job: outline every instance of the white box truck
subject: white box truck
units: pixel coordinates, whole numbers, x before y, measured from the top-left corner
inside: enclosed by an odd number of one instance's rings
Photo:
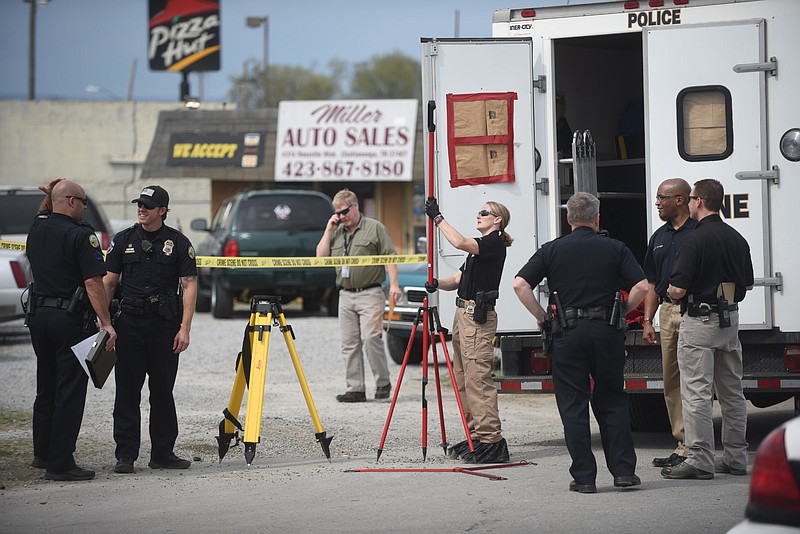
[[[488,199],[508,205],[512,216],[507,230],[516,240],[509,250],[499,296],[497,345],[502,357],[496,380],[500,392],[518,393],[552,391],[552,379],[535,320],[518,301],[512,289],[514,275],[541,245],[567,232],[565,202],[576,189],[572,152],[559,146],[557,100],[565,105],[569,131],[590,132],[596,151],[595,187],[601,202],[601,227],[628,245],[641,263],[651,233],[662,224],[653,205],[658,184],[668,177],[683,177],[690,183],[709,176],[722,181],[726,192],[722,218],[748,239],[757,281],[740,307],[740,338],[744,347],[745,394],[755,406],[767,406],[800,397],[800,242],[794,217],[800,195],[800,4],[794,0],[642,0],[598,2],[526,9],[495,10],[491,38],[422,38],[423,102],[430,107],[425,149],[426,167],[433,176],[433,192],[450,223],[468,235],[475,223],[475,210]],[[644,344],[640,331],[630,330],[627,337],[626,387],[631,396],[631,421],[637,430],[669,428],[662,393],[660,347]],[[458,270],[465,256],[434,231],[434,276],[445,276]],[[444,327],[450,327],[455,307],[451,293],[443,293],[434,297]],[[540,302],[547,303],[547,281],[536,289]]]

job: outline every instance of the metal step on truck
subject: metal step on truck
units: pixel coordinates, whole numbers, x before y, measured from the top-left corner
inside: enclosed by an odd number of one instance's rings
[[[722,181],[726,193],[722,215],[750,244],[757,283],[740,307],[740,338],[743,344],[745,396],[758,408],[793,399],[798,412],[800,393],[800,245],[794,216],[800,194],[800,60],[799,56],[800,1],[790,0],[654,0],[592,2],[494,11],[491,37],[422,39],[423,100],[430,108],[424,163],[435,176],[433,192],[451,224],[465,232],[475,226],[471,208],[491,199],[507,205],[512,213],[508,232],[516,239],[508,252],[497,305],[499,322],[496,341],[501,357],[496,383],[500,393],[552,392],[549,358],[543,354],[536,323],[519,302],[511,288],[515,274],[541,245],[568,232],[565,204],[572,193],[594,187],[601,202],[601,227],[627,244],[641,263],[651,233],[662,224],[653,204],[659,182],[677,176],[691,183],[708,176]],[[669,429],[663,398],[660,347],[643,343],[641,330],[627,332],[626,388],[629,392],[633,427],[642,430]],[[434,231],[434,276],[446,276],[459,268],[465,256]],[[456,303],[446,294],[433,297],[445,326],[451,325]],[[536,288],[540,302],[547,303],[547,283]]]

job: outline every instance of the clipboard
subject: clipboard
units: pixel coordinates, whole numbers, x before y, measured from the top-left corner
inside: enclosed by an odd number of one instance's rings
[[[101,389],[109,376],[117,360],[117,356],[115,350],[108,351],[104,349],[108,338],[108,332],[101,330],[94,341],[85,359],[90,376],[93,383],[96,388]]]

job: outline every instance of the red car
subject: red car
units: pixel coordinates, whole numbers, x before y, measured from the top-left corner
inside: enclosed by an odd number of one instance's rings
[[[800,417],[795,417],[769,434],[758,447],[752,472],[749,500],[745,512],[746,519],[730,530],[728,534],[800,534]]]

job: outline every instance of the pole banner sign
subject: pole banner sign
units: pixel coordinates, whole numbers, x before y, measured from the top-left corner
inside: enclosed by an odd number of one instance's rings
[[[148,55],[150,69],[154,71],[189,72],[220,70],[220,55],[221,48],[219,0],[149,0]]]
[[[275,181],[314,181],[325,182],[370,181],[412,181],[418,101],[413,99],[389,100],[297,101],[280,101],[277,127],[275,169]]]

